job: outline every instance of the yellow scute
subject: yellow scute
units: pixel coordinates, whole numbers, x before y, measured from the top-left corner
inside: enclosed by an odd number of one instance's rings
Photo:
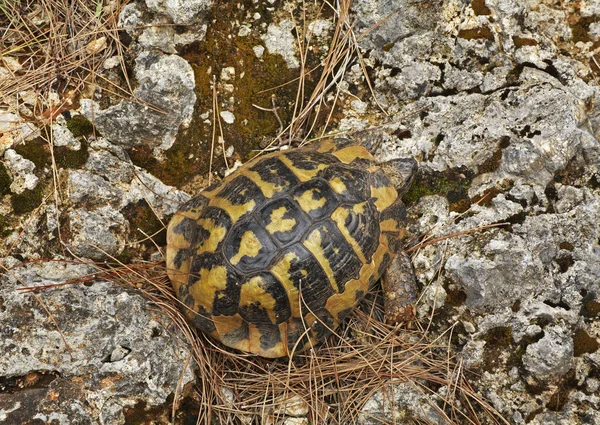
[[[339,150],[333,153],[338,159],[344,163],[350,163],[359,158],[374,161],[373,157],[364,146],[350,146]]]
[[[293,229],[297,221],[293,218],[289,218],[287,219],[283,218],[285,214],[288,210],[285,206],[281,206],[271,212],[270,219],[270,223],[266,226],[266,230],[271,234],[273,234],[276,232],[287,232]]]
[[[216,292],[226,288],[227,278],[227,272],[225,266],[217,266],[210,269],[201,268],[194,284],[190,288],[190,293],[196,302],[204,307],[208,312],[212,311],[213,303]]]
[[[307,212],[318,209],[324,206],[326,202],[325,198],[321,196],[317,199],[314,199],[314,194],[316,191],[319,196],[321,194],[315,189],[313,188],[306,191],[300,196],[295,198],[295,199],[303,210]]]
[[[252,231],[248,230],[243,235],[241,239],[239,251],[230,259],[232,265],[237,265],[243,256],[254,257],[260,252],[262,245],[255,234]]]
[[[389,207],[398,197],[398,194],[395,188],[391,186],[386,186],[378,188],[371,186],[371,193],[372,197],[376,198],[375,204],[378,210],[382,211]]]

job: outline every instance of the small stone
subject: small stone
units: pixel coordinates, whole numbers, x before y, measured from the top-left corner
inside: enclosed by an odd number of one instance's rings
[[[292,32],[295,27],[294,23],[289,20],[284,20],[278,25],[270,24],[267,30],[267,34],[262,37],[266,47],[271,54],[277,54],[281,55],[290,69],[299,68],[300,64],[296,56],[296,40]]]
[[[81,143],[75,137],[67,127],[57,124],[52,125],[53,133],[53,142],[54,146],[64,146],[69,148],[69,149],[77,151],[81,149]]]
[[[281,414],[296,417],[302,417],[307,415],[309,411],[309,405],[303,398],[298,395],[293,395],[286,400],[282,401],[280,405],[276,407],[276,411]]]
[[[221,113],[220,111],[220,116],[226,124],[233,124],[235,120],[235,118],[234,114],[228,111],[222,111]]]
[[[262,58],[265,49],[262,45],[258,45],[253,47],[253,50],[257,58]]]
[[[226,67],[221,70],[221,74],[220,76],[222,81],[226,81],[227,82],[235,80],[235,76],[236,72],[234,67]]]
[[[249,26],[243,25],[242,25],[238,31],[238,36],[241,37],[245,37],[251,34],[251,29]]]

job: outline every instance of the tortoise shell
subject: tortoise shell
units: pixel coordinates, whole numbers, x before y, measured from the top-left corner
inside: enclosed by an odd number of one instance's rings
[[[397,191],[366,148],[359,145],[344,145],[338,141],[324,141],[316,147],[292,149],[266,155],[245,164],[221,182],[183,205],[168,225],[166,258],[168,275],[186,314],[195,326],[229,347],[271,358],[285,356],[302,350],[321,340],[338,326],[385,270],[397,249],[403,230],[405,211]]]

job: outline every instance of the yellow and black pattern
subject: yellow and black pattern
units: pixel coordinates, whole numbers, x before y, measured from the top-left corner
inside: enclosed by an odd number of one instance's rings
[[[243,166],[216,187],[185,204],[169,224],[167,236],[167,268],[177,294],[194,325],[230,347],[270,357],[289,356],[294,348],[300,350],[321,339],[336,328],[385,270],[402,235],[405,211],[396,191],[365,148],[343,142],[323,141],[313,148],[293,149],[264,156]]]

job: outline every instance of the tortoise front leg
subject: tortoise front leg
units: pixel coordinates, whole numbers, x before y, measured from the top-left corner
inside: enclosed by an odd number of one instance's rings
[[[400,251],[395,256],[381,279],[384,295],[384,299],[385,319],[387,323],[394,324],[401,322],[406,322],[414,319],[415,315],[414,306],[417,300],[417,285],[411,261],[409,255],[404,251]]]

